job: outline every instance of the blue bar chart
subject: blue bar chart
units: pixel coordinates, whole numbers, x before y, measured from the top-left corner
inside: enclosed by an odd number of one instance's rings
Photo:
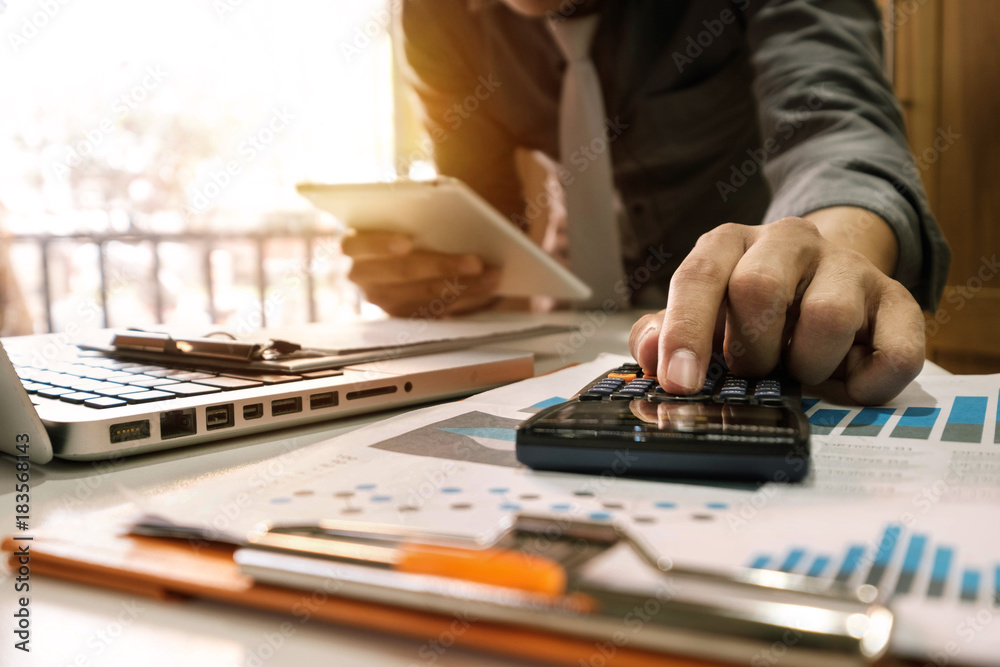
[[[982,439],[988,401],[987,397],[972,397],[960,396],[955,398],[953,405],[948,417],[942,436],[942,441],[977,443]]]
[[[855,582],[873,585],[895,596],[913,595],[934,599],[949,598],[964,603],[992,604],[1000,607],[1000,562],[986,568],[958,563],[958,550],[950,545],[933,545],[931,536],[920,532],[908,533],[901,524],[891,523],[884,527],[878,540],[868,544],[859,542],[845,545],[840,556],[830,553],[814,552],[802,545],[791,546],[783,553],[756,553],[747,564],[751,568],[772,570],[828,578],[837,583]]]
[[[803,410],[807,412],[813,434],[897,438],[930,440],[933,432],[941,442],[960,443],[991,443],[1000,445],[1000,409],[989,410],[989,396],[960,396],[945,398],[938,406],[866,407],[856,410],[828,406],[818,399],[807,398],[802,401]]]

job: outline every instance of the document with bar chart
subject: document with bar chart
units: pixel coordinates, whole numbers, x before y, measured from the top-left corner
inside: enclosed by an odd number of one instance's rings
[[[570,395],[597,375],[627,360],[610,354],[591,362],[451,403],[412,411],[287,454],[274,474],[275,461],[264,461],[184,490],[148,499],[143,511],[178,524],[221,530],[219,508],[238,502],[241,511],[221,522],[238,539],[263,521],[300,523],[330,518],[392,524],[475,536],[489,533],[519,511],[613,523],[633,532],[674,563],[704,567],[773,569],[820,577],[835,585],[877,585],[897,614],[896,652],[924,661],[957,662],[948,647],[958,652],[961,663],[995,665],[1000,654],[1000,443],[997,434],[1000,376],[922,375],[893,402],[877,409],[808,398],[803,403],[812,426],[812,472],[803,484],[742,484],[629,478],[617,474],[587,475],[535,472],[518,465],[514,453],[515,427],[529,415]],[[615,567],[609,576],[624,582],[636,568]],[[621,451],[621,465],[629,465],[628,448]]]
[[[882,497],[904,495],[910,487],[931,484],[941,479],[948,484],[944,501],[1000,502],[1000,415],[997,408],[1000,395],[1000,375],[971,376],[923,375],[891,403],[880,407],[855,407],[832,404],[815,398],[804,398],[803,405],[812,427],[814,463],[813,489],[837,494]]]

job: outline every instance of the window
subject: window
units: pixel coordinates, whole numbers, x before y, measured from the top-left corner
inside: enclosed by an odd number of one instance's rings
[[[395,151],[392,59],[389,37],[391,18],[387,0],[322,1],[318,0],[174,0],[168,3],[138,3],[125,0],[8,0],[0,17],[0,109],[0,225],[11,236],[11,265],[28,300],[36,330],[142,324],[158,320],[228,324],[255,320],[275,324],[334,317],[353,307],[353,290],[342,281],[343,267],[336,250],[336,224],[313,211],[294,191],[300,181],[340,182],[383,179],[393,172]],[[309,266],[318,294],[303,295]]]

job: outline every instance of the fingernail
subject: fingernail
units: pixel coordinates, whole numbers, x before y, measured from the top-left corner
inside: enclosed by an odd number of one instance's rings
[[[464,275],[476,275],[482,272],[483,268],[482,262],[478,256],[472,255],[466,255],[460,261],[458,267],[459,274]]]
[[[392,254],[399,255],[408,254],[412,249],[412,243],[409,239],[401,238],[393,238],[388,245],[389,250]]]
[[[667,370],[667,379],[688,391],[694,391],[701,388],[703,384],[703,378],[699,378],[699,370],[697,358],[693,351],[686,349],[679,349],[671,355]]]

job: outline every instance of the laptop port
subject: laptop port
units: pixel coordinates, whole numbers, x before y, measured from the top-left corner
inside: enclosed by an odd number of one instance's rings
[[[186,409],[169,411],[160,413],[160,429],[161,439],[167,439],[189,435],[193,435],[197,433],[197,424],[195,411],[194,407]]]
[[[392,394],[397,392],[397,388],[395,385],[379,387],[349,392],[347,393],[346,398],[349,400],[353,400],[373,397],[383,395]]]
[[[338,393],[334,391],[312,394],[310,397],[310,410],[316,410],[338,406]]]
[[[295,413],[302,411],[302,401],[301,397],[292,397],[294,398],[277,399],[271,401],[271,412],[272,416],[277,416]]]
[[[230,404],[212,406],[206,407],[206,429],[211,430],[232,427],[234,424],[234,405]]]
[[[254,403],[254,404],[243,405],[243,416],[244,420],[251,420],[263,417],[264,412],[262,403]]]
[[[135,440],[138,440],[150,437],[150,423],[148,419],[110,425],[109,435],[111,443],[118,443]]]

